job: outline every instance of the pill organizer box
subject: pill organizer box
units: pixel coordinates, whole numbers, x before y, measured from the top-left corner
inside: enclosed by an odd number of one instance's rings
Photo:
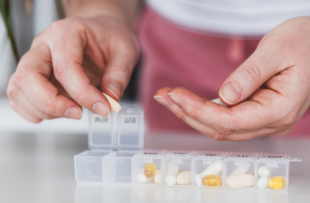
[[[117,114],[112,113],[106,118],[89,111],[89,124],[88,143],[89,149],[79,154],[74,156],[75,174],[75,179],[78,184],[104,184],[131,185],[163,187],[189,187],[207,189],[215,188],[224,189],[232,189],[280,191],[287,191],[289,180],[289,166],[290,162],[298,162],[302,159],[292,158],[286,154],[273,154],[249,152],[200,151],[148,150],[144,149],[144,114],[143,110],[132,107],[128,107],[123,109]]]

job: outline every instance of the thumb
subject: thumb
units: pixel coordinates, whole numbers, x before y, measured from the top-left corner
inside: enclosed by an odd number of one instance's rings
[[[279,60],[272,54],[266,50],[258,48],[252,55],[231,74],[224,82],[221,87],[219,91],[219,98],[227,105],[234,105],[239,103],[243,101],[253,94],[255,91],[269,79],[280,71],[280,67]]]

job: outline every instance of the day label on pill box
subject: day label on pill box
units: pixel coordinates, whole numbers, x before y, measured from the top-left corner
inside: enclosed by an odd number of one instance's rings
[[[228,157],[237,158],[252,158],[254,153],[250,152],[249,153],[245,152],[231,152]]]
[[[266,154],[262,153],[260,157],[263,159],[285,159],[286,155],[287,154]]]

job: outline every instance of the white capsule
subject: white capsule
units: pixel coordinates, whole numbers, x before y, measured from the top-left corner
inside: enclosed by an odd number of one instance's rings
[[[229,176],[239,175],[247,173],[247,172],[249,169],[251,165],[249,162],[245,162],[244,165],[239,167],[235,168]]]
[[[262,177],[270,177],[271,176],[271,172],[267,167],[263,166],[259,167],[258,171],[258,175]]]
[[[219,161],[213,163],[212,164],[205,169],[205,170],[200,173],[200,177],[203,179],[205,176],[210,175],[218,175],[223,169],[223,162]]]
[[[241,174],[243,175],[238,175],[230,176],[226,179],[226,183],[228,187],[233,188],[239,188],[252,187],[254,184],[254,176],[253,176],[249,174]]]
[[[139,172],[141,173],[138,173],[137,177],[137,181],[140,183],[146,183],[153,182],[154,181],[154,177],[149,178],[145,176],[144,172]]]
[[[155,175],[154,176],[154,180],[155,184],[161,184],[161,170],[157,169]]]
[[[179,164],[172,161],[171,161],[168,166],[167,172],[166,176],[165,181],[167,185],[175,185],[176,183],[176,178],[179,172],[179,166],[180,168]]]
[[[258,181],[257,183],[257,187],[260,189],[264,189],[268,187],[269,178],[265,177],[261,177]]]
[[[119,103],[117,102],[112,98],[108,95],[104,93],[102,93],[107,99],[109,102],[111,107],[111,111],[117,113],[121,110],[121,107]]]
[[[177,176],[177,184],[182,185],[186,185],[191,184],[191,171],[184,171],[180,173]]]

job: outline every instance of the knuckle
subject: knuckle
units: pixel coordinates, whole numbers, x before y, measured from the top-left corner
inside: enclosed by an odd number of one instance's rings
[[[64,60],[60,59],[55,62],[54,73],[55,78],[59,81],[62,80],[65,74],[66,68],[67,70],[68,65]]]
[[[19,93],[20,91],[18,87],[12,84],[10,84],[7,89],[7,95],[10,100],[14,101]]]
[[[247,81],[251,84],[251,86],[255,87],[259,86],[261,81],[262,75],[260,67],[257,64],[253,63],[250,66],[250,68],[245,68],[245,77]]]
[[[27,80],[28,72],[29,71],[24,70],[26,69],[20,68],[16,71],[15,78],[15,82],[18,86],[22,84]]]
[[[48,99],[45,103],[44,111],[43,112],[48,115],[52,115],[55,114],[55,105],[53,101],[54,100]]]
[[[227,135],[230,134],[236,130],[235,126],[234,128],[232,124],[228,123],[225,124],[221,125],[217,127],[217,131],[221,134]]]
[[[214,139],[214,140],[221,141],[226,140],[226,135],[220,132],[215,131],[215,132],[210,135],[210,137]]]

